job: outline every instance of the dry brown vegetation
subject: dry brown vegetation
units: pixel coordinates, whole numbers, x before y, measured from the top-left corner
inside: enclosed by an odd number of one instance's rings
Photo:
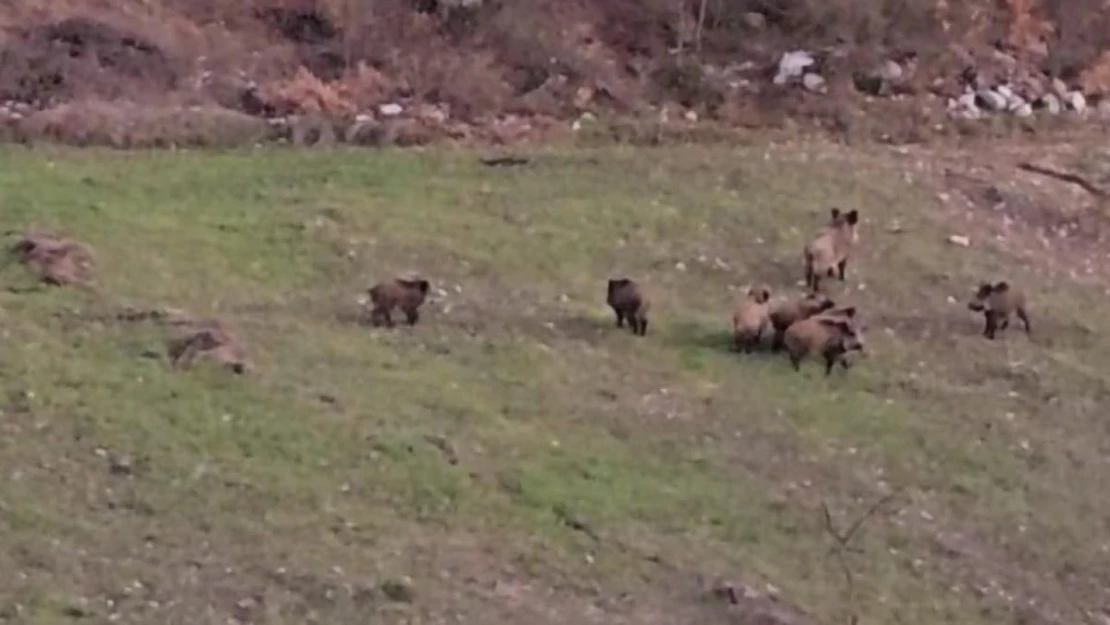
[[[734,127],[781,126],[786,118],[820,121],[820,127],[848,135],[861,124],[850,120],[862,101],[851,78],[883,59],[918,60],[910,93],[949,92],[957,74],[1001,49],[1021,64],[1080,82],[1093,94],[1110,87],[1105,9],[1098,1],[1010,0],[1005,3],[818,0],[637,0],[632,2],[569,0],[486,1],[473,8],[449,5],[445,0],[249,0],[233,3],[210,0],[102,0],[97,2],[12,0],[0,8],[0,99],[23,103],[35,109],[67,108],[35,122],[8,121],[20,129],[6,135],[119,145],[242,143],[267,137],[264,127],[239,117],[320,114],[349,122],[357,114],[376,116],[380,104],[398,103],[435,137],[513,140],[545,131],[553,120],[571,119],[585,113],[656,119],[659,107],[667,104]],[[771,86],[768,79],[780,54],[793,48],[813,51],[831,86],[828,94],[807,94]],[[905,110],[888,106],[877,111],[886,120],[906,120]],[[104,111],[106,102],[130,102],[118,120]],[[184,130],[171,128],[174,110],[186,110]],[[914,134],[893,124],[888,133],[909,140]],[[923,128],[934,124],[920,111],[911,117]],[[137,106],[156,107],[153,113],[135,113]],[[408,136],[388,128],[382,134]]]

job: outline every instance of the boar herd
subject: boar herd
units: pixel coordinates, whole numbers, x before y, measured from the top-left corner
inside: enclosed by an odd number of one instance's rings
[[[855,306],[839,306],[824,293],[822,280],[834,278],[843,283],[851,254],[859,240],[859,211],[831,208],[829,222],[804,246],[803,255],[806,292],[800,296],[772,301],[772,288],[763,284],[750,287],[734,308],[732,316],[733,351],[752,353],[769,337],[771,351],[786,351],[794,370],[799,371],[804,358],[819,358],[824,361],[826,377],[838,364],[846,371],[850,366],[849,356],[854,353],[864,354],[863,326]],[[368,290],[372,325],[394,326],[390,311],[400,309],[409,325],[415,325],[420,317],[418,311],[429,291],[429,281],[415,276],[401,276],[375,285]],[[982,314],[985,321],[983,336],[991,340],[1008,327],[1011,314],[1021,320],[1028,335],[1031,331],[1025,296],[1021,290],[1003,281],[980,284],[967,306],[969,310]],[[650,300],[639,283],[628,277],[608,279],[606,302],[615,314],[617,328],[627,324],[634,335],[643,336],[647,333]]]
[[[831,208],[828,222],[808,241],[803,250],[805,293],[772,301],[772,289],[763,283],[750,287],[732,311],[732,349],[745,354],[753,352],[769,337],[771,352],[786,351],[796,372],[807,357],[824,360],[826,377],[838,363],[845,370],[850,368],[849,356],[864,353],[863,327],[855,305],[839,306],[824,292],[823,281],[830,279],[845,281],[847,264],[859,240],[859,211]],[[37,271],[44,282],[55,285],[76,284],[91,288],[92,253],[84,244],[43,232],[29,231],[9,250],[24,264]],[[417,275],[403,275],[378,283],[368,289],[369,321],[373,326],[395,327],[394,311],[399,311],[409,326],[418,324],[421,308],[430,293],[430,281]],[[1032,333],[1024,294],[1020,289],[1004,281],[980,284],[967,308],[984,316],[983,336],[991,340],[1008,328],[1012,314],[1023,323],[1026,334]],[[209,354],[243,372],[241,349],[219,326],[191,323],[187,339],[170,351],[173,362],[189,363],[200,355]],[[609,278],[605,301],[615,314],[617,328],[627,324],[634,335],[643,336],[647,333],[651,303],[643,287],[630,277]]]

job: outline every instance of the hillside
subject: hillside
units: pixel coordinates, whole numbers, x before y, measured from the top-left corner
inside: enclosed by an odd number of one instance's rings
[[[485,167],[466,151],[259,150],[220,154],[7,149],[0,154],[4,230],[55,226],[94,248],[98,291],[35,287],[28,271],[11,264],[3,271],[0,485],[0,614],[7,623],[229,623],[835,623],[978,624],[1107,623],[1110,496],[1101,481],[1107,458],[1107,270],[1103,236],[1107,219],[1078,188],[1014,168],[1032,152],[1076,171],[1094,171],[1106,157],[1075,142],[1065,147],[998,145],[986,164],[981,150],[856,148],[817,144],[753,148],[542,150],[520,168]],[[850,370],[825,378],[814,362],[796,374],[783,357],[729,352],[728,312],[744,286],[761,280],[780,294],[797,292],[801,241],[824,220],[830,202],[862,211],[861,251],[833,295],[861,307],[870,353]],[[241,338],[256,368],[241,377],[213,367],[170,369],[157,323],[117,319],[122,310],[160,307],[216,317]],[[416,328],[372,329],[357,323],[358,297],[372,281],[411,268],[431,278],[433,296]],[[976,283],[1007,279],[1029,292],[1034,333],[1028,338],[1015,325],[995,343],[980,337],[981,323],[964,305]],[[604,279],[619,272],[641,279],[654,297],[652,325],[645,338],[617,330],[604,303]],[[833,538],[861,519],[845,550]],[[950,235],[969,236],[969,247],[948,243]]]
[[[237,144],[278,137],[306,144],[339,140],[362,144],[421,144],[444,140],[510,143],[526,139],[551,140],[587,123],[597,124],[620,137],[655,136],[642,125],[697,123],[719,129],[812,128],[849,138],[918,143],[935,134],[981,134],[990,124],[965,122],[994,111],[1027,127],[1044,115],[1095,110],[1110,119],[1110,101],[1099,107],[1110,84],[1108,10],[1095,0],[1023,0],[918,3],[906,0],[676,1],[492,0],[246,0],[238,3],[209,0],[11,0],[0,7],[0,129],[7,138],[23,141],[47,139],[121,146]]]

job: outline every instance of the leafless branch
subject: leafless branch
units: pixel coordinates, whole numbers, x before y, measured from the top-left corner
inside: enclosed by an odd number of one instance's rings
[[[1017,168],[1050,177],[1076,185],[1098,198],[1103,199],[1110,198],[1110,193],[1081,175],[1071,172],[1066,171],[1050,166],[1025,161],[1018,164]]]
[[[846,587],[846,601],[849,608],[848,625],[856,625],[859,619],[855,604],[855,592],[854,577],[844,552],[853,550],[850,543],[866,521],[876,514],[881,508],[900,494],[900,489],[896,489],[875,502],[858,518],[850,525],[847,531],[842,533],[837,530],[833,523],[832,516],[827,504],[822,503],[822,512],[825,530],[837,543],[830,549],[837,560],[845,579]]]
[[[695,52],[700,55],[701,51],[702,35],[706,17],[708,0],[701,0],[699,10],[695,33]]]

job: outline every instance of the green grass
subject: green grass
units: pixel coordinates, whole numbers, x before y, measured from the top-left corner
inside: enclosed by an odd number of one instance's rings
[[[1110,375],[1103,292],[1036,270],[1001,247],[964,249],[947,245],[948,219],[926,177],[910,181],[890,153],[807,148],[546,151],[525,168],[484,168],[471,153],[364,151],[202,153],[6,150],[0,154],[3,229],[40,225],[62,228],[95,248],[100,297],[73,290],[1,291],[0,436],[0,619],[24,623],[94,621],[224,623],[230,617],[269,623],[597,622],[665,623],[718,621],[726,608],[702,597],[703,582],[718,576],[771,586],[822,623],[842,622],[853,609],[864,623],[999,623],[1029,598],[1071,623],[1106,600],[1110,497],[1101,480],[1109,431],[1102,409]],[[815,362],[795,374],[784,357],[727,351],[729,309],[745,284],[767,281],[779,294],[798,292],[801,246],[835,204],[863,212],[862,249],[834,296],[861,307],[872,353],[849,372],[826,379]],[[224,320],[244,338],[259,370],[241,379],[208,367],[179,373],[143,353],[161,349],[165,336],[153,326],[104,321],[121,305],[173,306]],[[424,272],[437,291],[416,328],[372,329],[353,323],[358,298],[372,282],[409,268]],[[997,275],[1022,284],[1032,296],[1034,340],[1012,328],[1000,342],[986,342],[962,301],[977,282]],[[616,330],[603,298],[605,278],[624,272],[645,283],[655,302],[647,338]],[[847,557],[855,578],[851,602],[820,513],[825,502],[843,528],[892,487],[903,494],[862,526]],[[5,286],[26,286],[32,277],[13,264],[0,273]],[[411,598],[386,590],[411,583]]]

